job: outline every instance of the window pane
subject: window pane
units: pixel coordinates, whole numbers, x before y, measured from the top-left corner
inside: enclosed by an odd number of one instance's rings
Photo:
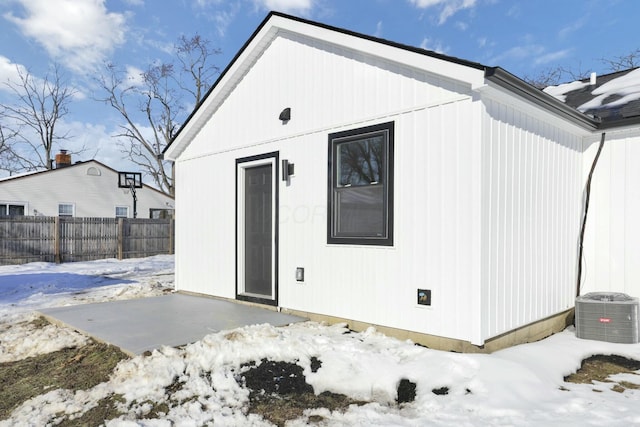
[[[329,135],[329,156],[328,221],[328,243],[376,245],[393,246],[393,146],[394,122],[381,124],[335,133]]]
[[[372,183],[378,183],[383,181],[385,156],[386,147],[384,134],[378,134],[364,139],[340,143],[337,146],[338,153],[337,158],[338,165],[337,170],[337,186],[349,186],[369,185]]]
[[[116,207],[116,217],[118,218],[122,217],[123,218],[127,218],[128,216],[128,207]]]
[[[9,209],[8,211],[10,216],[24,216],[24,206],[22,205],[9,205]]]
[[[344,188],[336,190],[336,236],[379,237],[385,237],[385,220],[384,197],[383,185],[370,185],[366,187]]]
[[[7,216],[8,212],[7,209],[7,205],[5,204],[0,204],[0,216]]]
[[[73,205],[69,204],[59,204],[59,216],[73,216]]]

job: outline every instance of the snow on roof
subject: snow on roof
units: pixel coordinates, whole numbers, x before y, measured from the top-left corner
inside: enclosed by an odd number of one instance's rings
[[[591,84],[589,79],[576,81],[555,86],[548,86],[544,91],[581,112],[599,117],[605,122],[640,116],[640,68],[636,68],[598,76],[594,85]]]
[[[578,107],[579,111],[586,111],[603,107],[611,108],[624,105],[632,101],[640,99],[640,67],[630,72],[607,82],[598,87],[591,92],[596,97]]]
[[[581,89],[587,86],[589,86],[589,82],[577,81],[573,81],[575,82],[566,83],[555,86],[550,86],[543,89],[543,91],[553,96],[563,102],[566,100],[566,95],[570,92]]]

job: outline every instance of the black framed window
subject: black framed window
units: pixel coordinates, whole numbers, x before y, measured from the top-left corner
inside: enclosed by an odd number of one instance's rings
[[[381,124],[337,133],[329,134],[328,203],[328,243],[393,246],[393,146],[394,122]]]

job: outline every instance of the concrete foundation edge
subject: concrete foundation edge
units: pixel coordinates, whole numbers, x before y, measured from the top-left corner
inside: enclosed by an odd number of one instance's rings
[[[272,306],[180,290],[179,293],[209,297],[249,305],[257,306],[305,318],[317,322],[324,322],[330,324],[346,323],[349,329],[356,331],[363,331],[370,327],[374,327],[378,331],[388,336],[403,340],[410,340],[415,343],[432,349],[465,353],[490,353],[513,346],[538,341],[563,330],[574,323],[574,307],[554,315],[489,339],[481,346],[475,345],[467,341],[426,334],[348,319],[292,309]]]
[[[403,340],[410,340],[415,343],[433,349],[466,353],[491,353],[506,348],[521,344],[538,341],[563,330],[574,323],[574,308],[570,309],[487,340],[483,346],[475,345],[467,341],[454,339],[372,324],[353,320],[290,309],[281,308],[283,313],[304,317],[317,322],[325,322],[331,324],[346,323],[349,329],[356,331],[363,331],[372,326],[378,331],[388,336]]]

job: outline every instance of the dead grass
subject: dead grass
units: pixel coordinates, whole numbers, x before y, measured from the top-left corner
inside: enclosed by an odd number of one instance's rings
[[[621,393],[628,389],[640,389],[640,374],[636,371],[640,370],[640,361],[635,360],[615,355],[596,355],[582,361],[581,368],[575,373],[565,377],[565,381],[570,383],[585,384],[594,384],[594,381],[600,383],[612,383],[612,390]],[[626,381],[613,381],[610,377],[617,374],[628,374],[637,375],[638,379],[637,383]],[[595,388],[594,391],[601,391]]]
[[[0,364],[0,420],[8,417],[12,411],[25,401],[54,389],[67,389],[72,391],[88,389],[102,382],[107,381],[112,371],[118,362],[129,357],[116,347],[91,341],[81,348],[69,348],[51,353],[28,358],[22,360]],[[38,327],[46,327],[49,323],[40,317],[32,323]]]
[[[15,408],[29,399],[55,389],[85,390],[107,380],[118,362],[129,357],[115,347],[91,341],[81,348],[71,348],[18,361],[0,364],[0,420],[7,419]],[[343,395],[326,392],[316,396],[311,386],[306,382],[302,368],[295,363],[276,362],[265,360],[245,366],[237,376],[237,381],[250,389],[250,402],[247,411],[258,415],[278,426],[284,426],[287,420],[299,419],[304,416],[304,411],[313,408],[325,408],[331,411],[346,411],[351,404],[361,405],[367,403],[353,400]],[[633,360],[618,356],[597,355],[584,360],[580,369],[575,373],[564,378],[567,383],[595,384],[610,383],[612,390],[622,393],[627,389],[640,389],[640,361]],[[113,395],[99,401],[98,405],[76,419],[60,413],[55,422],[58,426],[98,425],[122,415],[117,406],[125,401],[121,396]],[[150,411],[143,416],[148,419],[161,418],[171,409],[165,401],[152,405]],[[611,376],[622,373],[638,375],[638,381],[612,381]],[[182,388],[182,384],[176,380],[166,391],[169,397]],[[34,326],[43,328],[49,324],[44,318],[33,320]],[[319,370],[322,364],[319,359],[312,358],[312,372]],[[306,418],[308,423],[322,422],[322,416],[313,415]],[[170,399],[169,404],[178,403]],[[601,391],[595,386],[594,391]]]

